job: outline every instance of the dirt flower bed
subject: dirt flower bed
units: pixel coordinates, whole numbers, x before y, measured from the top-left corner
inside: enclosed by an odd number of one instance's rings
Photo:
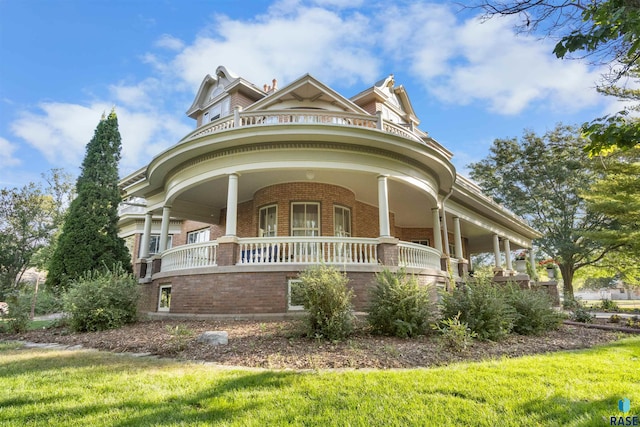
[[[476,342],[465,352],[452,351],[443,346],[437,335],[426,336],[415,339],[402,339],[369,335],[362,324],[351,338],[336,343],[307,338],[302,335],[299,320],[275,321],[235,321],[158,320],[141,322],[115,330],[101,332],[74,334],[62,328],[38,330],[16,335],[0,335],[0,340],[18,340],[42,343],[56,343],[117,352],[147,353],[161,357],[206,361],[224,365],[278,369],[373,368],[410,368],[443,365],[453,362],[479,360],[504,356],[512,357],[588,347],[613,341],[621,337],[619,332],[590,329],[578,326],[562,325],[560,329],[541,336],[526,336],[512,335],[502,342]],[[229,340],[228,345],[212,346],[196,342],[198,335],[206,331],[228,331]]]

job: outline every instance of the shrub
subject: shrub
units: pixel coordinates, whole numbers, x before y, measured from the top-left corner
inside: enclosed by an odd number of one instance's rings
[[[168,341],[169,350],[174,353],[177,353],[185,350],[188,346],[188,345],[192,340],[195,332],[184,325],[180,324],[175,326],[167,325],[164,327],[170,336],[169,343]]]
[[[522,289],[516,285],[510,285],[506,290],[507,303],[514,309],[516,313],[513,326],[513,331],[521,335],[533,335],[540,334],[553,329],[557,329],[561,323],[562,317],[553,307],[551,299],[545,292],[534,290]]]
[[[619,311],[619,307],[615,301],[607,299],[602,299],[598,307],[604,311]]]
[[[339,340],[348,336],[353,330],[354,316],[352,312],[352,305],[353,291],[347,288],[348,279],[345,274],[341,273],[334,267],[320,265],[311,267],[300,273],[302,299],[304,307],[307,311],[306,321],[307,329],[307,335],[311,337],[324,338],[331,340]]]
[[[70,288],[63,297],[64,305],[64,310],[69,317],[68,322],[71,329],[78,332],[95,331],[118,328],[127,323],[131,323],[137,321],[137,302],[139,294],[136,279],[122,267],[116,265],[112,270],[94,271],[85,273],[84,277],[72,283]]]
[[[460,312],[452,318],[445,319],[433,326],[441,333],[443,341],[447,347],[455,351],[465,351],[472,343],[473,339],[477,337],[477,333],[473,332],[466,323],[460,322]]]
[[[30,309],[31,307],[30,300],[17,291],[16,291],[7,296],[6,300],[8,307],[8,312],[1,315],[1,317],[6,320],[4,323],[7,331],[13,333],[17,333],[26,331],[30,322]]]
[[[455,289],[452,293],[443,295],[442,302],[442,317],[446,319],[455,317],[460,312],[460,321],[467,324],[471,331],[476,333],[481,340],[498,340],[504,337],[511,331],[515,317],[515,313],[513,309],[506,301],[503,288],[494,285],[488,279],[471,282],[462,287]]]
[[[592,323],[594,317],[588,309],[581,305],[580,305],[574,309],[571,316],[571,319],[577,322],[586,323]]]
[[[620,323],[621,319],[622,318],[619,315],[615,314],[612,315],[611,315],[609,319],[609,323]]]
[[[424,334],[429,330],[429,324],[433,317],[434,307],[429,295],[430,287],[420,286],[415,276],[407,275],[405,271],[401,270],[396,273],[386,269],[376,275],[376,285],[371,292],[371,303],[367,320],[375,333],[405,337],[412,337]]]

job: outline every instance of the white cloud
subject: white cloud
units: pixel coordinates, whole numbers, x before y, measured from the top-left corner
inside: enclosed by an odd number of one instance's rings
[[[178,51],[184,48],[184,42],[177,38],[168,34],[163,34],[155,43],[156,47],[164,48],[169,50]]]
[[[158,101],[157,95],[160,84],[159,80],[155,78],[149,78],[135,85],[126,85],[122,83],[115,85],[111,85],[109,88],[114,97],[121,103],[128,106],[148,109],[155,108]]]
[[[255,84],[260,85],[276,77],[280,82],[288,82],[308,72],[329,84],[340,81],[346,85],[361,81],[373,82],[379,77],[381,61],[376,56],[374,41],[368,19],[357,13],[340,14],[316,7],[302,7],[284,12],[274,6],[267,14],[250,21],[233,20],[224,16],[218,16],[210,29],[210,33],[203,33],[174,59],[172,65],[180,77],[191,84],[191,88],[197,88],[205,75],[214,71],[218,65],[224,65]]]
[[[518,114],[535,103],[542,102],[555,109],[575,111],[586,106],[594,106],[601,98],[592,88],[599,74],[580,62],[560,61],[552,56],[553,45],[547,41],[525,36],[516,37],[512,29],[512,22],[507,19],[495,19],[481,23],[479,19],[475,18],[448,27],[443,35],[449,55],[433,56],[434,47],[428,44],[418,47],[415,57],[420,58],[426,55],[427,61],[413,61],[412,69],[428,89],[442,101],[454,104],[463,105],[479,101],[487,104],[490,111],[501,114]],[[443,44],[439,41],[438,48]]]
[[[0,137],[0,165],[2,165],[2,170],[6,167],[15,166],[21,164],[21,160],[12,154],[17,150],[17,145],[13,144],[5,138]]]
[[[43,153],[50,164],[58,166],[79,166],[85,153],[85,147],[91,138],[103,112],[108,112],[112,107],[106,102],[97,102],[88,106],[60,103],[40,103],[40,112],[22,112],[18,120],[12,123],[12,132]],[[176,115],[169,115],[165,113],[132,111],[124,107],[117,107],[116,111],[118,115],[119,127],[122,139],[122,159],[120,164],[121,172],[126,174],[140,167],[165,148],[174,144],[191,129],[180,121]]]

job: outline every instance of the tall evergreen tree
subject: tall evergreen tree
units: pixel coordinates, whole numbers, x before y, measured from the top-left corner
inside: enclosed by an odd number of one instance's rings
[[[130,258],[123,239],[118,237],[117,230],[118,215],[117,211],[120,200],[118,185],[118,165],[121,155],[121,141],[116,113],[113,109],[107,118],[103,116],[96,129],[93,137],[86,147],[86,153],[76,185],[76,198],[72,202],[57,246],[50,262],[46,286],[58,291],[66,289],[70,282],[86,272],[120,263],[131,272]]]

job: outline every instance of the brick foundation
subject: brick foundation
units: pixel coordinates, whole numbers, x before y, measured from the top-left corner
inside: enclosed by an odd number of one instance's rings
[[[170,313],[190,315],[227,315],[282,314],[288,312],[288,280],[297,278],[297,271],[264,271],[240,272],[236,271],[227,272],[179,275],[156,279],[151,283],[140,285],[141,296],[139,306],[140,312],[157,312],[160,286],[171,285],[171,306]],[[382,267],[376,267],[368,271],[356,271],[348,273],[349,281],[348,285],[354,292],[353,304],[356,311],[366,311],[369,304],[369,291],[375,284],[375,275]],[[422,285],[433,284],[442,278],[435,275],[423,274],[417,277]],[[434,301],[436,295],[434,287]]]

